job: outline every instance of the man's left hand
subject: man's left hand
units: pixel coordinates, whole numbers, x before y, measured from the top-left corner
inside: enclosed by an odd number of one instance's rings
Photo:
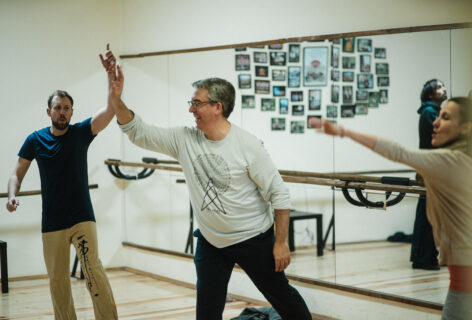
[[[290,263],[290,251],[287,243],[285,242],[276,242],[274,243],[273,252],[275,264],[275,271],[277,272],[281,272],[285,270],[288,266]]]

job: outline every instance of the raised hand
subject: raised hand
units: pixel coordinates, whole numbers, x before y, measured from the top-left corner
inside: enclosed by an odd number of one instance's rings
[[[99,56],[103,66],[107,72],[108,76],[109,94],[109,98],[113,101],[111,102],[116,102],[120,100],[123,89],[124,81],[124,77],[120,66],[116,64],[116,59],[110,48],[109,44],[107,44],[105,58],[100,53]]]

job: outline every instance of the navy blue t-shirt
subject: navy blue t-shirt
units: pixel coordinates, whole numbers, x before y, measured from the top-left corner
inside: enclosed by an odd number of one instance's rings
[[[17,156],[31,161],[36,158],[40,175],[42,195],[42,232],[50,232],[68,228],[80,222],[89,221],[95,221],[95,219],[90,197],[88,183],[87,154],[88,148],[95,136],[91,133],[91,117],[82,122],[71,125],[65,134],[61,136],[52,135],[48,126],[29,135],[20,150]]]

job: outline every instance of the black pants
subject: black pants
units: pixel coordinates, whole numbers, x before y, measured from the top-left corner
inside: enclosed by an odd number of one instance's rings
[[[197,274],[197,320],[220,320],[224,309],[228,283],[235,263],[239,265],[247,274],[259,290],[277,311],[284,320],[301,320],[312,319],[307,307],[304,301],[296,289],[290,286],[284,272],[275,272],[275,265],[272,251],[274,242],[274,231],[271,227],[267,232],[240,243],[224,248],[218,249],[205,240],[198,229],[194,233],[198,238],[195,256],[194,260]]]
[[[422,194],[419,198],[416,210],[416,214],[412,239],[412,243],[410,260],[414,263],[428,265],[437,265],[438,263],[437,257],[438,253],[435,246],[432,229],[431,225],[427,219],[426,214],[426,197]]]

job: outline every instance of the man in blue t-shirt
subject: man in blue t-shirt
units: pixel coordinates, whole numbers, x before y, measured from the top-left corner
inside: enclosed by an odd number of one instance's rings
[[[14,212],[20,203],[16,197],[20,189],[21,183],[34,158],[37,162],[40,174],[42,197],[42,230],[43,252],[50,283],[55,319],[76,319],[69,275],[70,244],[73,244],[80,260],[87,287],[91,295],[96,319],[118,319],[114,300],[110,285],[98,256],[98,251],[94,212],[91,203],[88,185],[87,156],[88,147],[98,133],[107,126],[115,114],[111,107],[102,108],[93,117],[72,125],[68,124],[73,114],[73,99],[66,91],[58,90],[50,95],[46,111],[52,122],[51,126],[36,131],[29,135],[20,150],[15,170],[9,180],[7,210]],[[113,76],[109,71],[108,76]]]

